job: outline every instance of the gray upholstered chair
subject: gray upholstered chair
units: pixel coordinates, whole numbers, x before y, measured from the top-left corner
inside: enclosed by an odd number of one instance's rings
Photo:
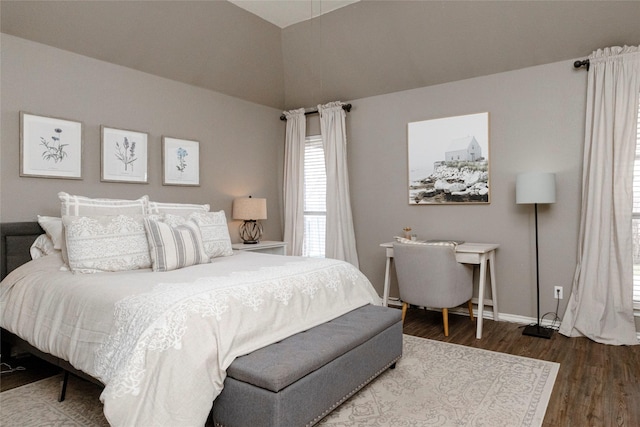
[[[473,290],[473,271],[471,266],[457,262],[455,258],[455,249],[454,245],[418,244],[396,243],[394,245],[394,257],[400,297],[402,304],[402,318],[403,322],[406,315],[406,311],[409,304],[423,307],[441,308],[443,317],[445,337],[449,335],[448,326],[448,308],[457,307],[466,301],[472,322],[473,320],[473,310],[471,301]]]

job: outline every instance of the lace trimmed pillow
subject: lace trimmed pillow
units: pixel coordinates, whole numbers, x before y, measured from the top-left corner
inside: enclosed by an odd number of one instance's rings
[[[151,267],[151,261],[144,223],[144,216],[140,215],[130,216],[125,215],[103,216],[65,216],[61,217],[65,228],[68,265],[73,272],[88,273],[94,273],[110,271],[124,271]]]
[[[173,226],[167,223],[148,218],[144,218],[144,224],[146,229],[152,264],[153,271],[169,271],[197,264],[208,263],[210,260],[203,246],[201,233],[197,224],[192,221],[185,221],[185,223]]]
[[[148,209],[148,196],[146,195],[134,200],[118,199],[94,198],[69,194],[65,192],[59,192],[58,196],[61,203],[61,216],[94,216],[117,215],[145,215]],[[64,227],[63,226],[61,248],[64,262],[68,265],[69,261],[68,256],[67,245]]]
[[[202,234],[203,244],[207,254],[211,258],[233,255],[233,251],[225,214],[224,210],[204,213],[201,212],[193,213],[188,218],[194,221],[199,227]]]

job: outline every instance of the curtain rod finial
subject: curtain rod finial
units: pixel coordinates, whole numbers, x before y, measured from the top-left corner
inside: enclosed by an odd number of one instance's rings
[[[590,63],[589,59],[584,59],[586,60],[576,60],[573,65],[574,65],[574,68],[580,68],[584,66],[585,66],[587,71],[589,70]]]

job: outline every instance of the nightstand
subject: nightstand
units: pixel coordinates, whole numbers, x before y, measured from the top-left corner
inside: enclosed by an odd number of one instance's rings
[[[247,251],[251,251],[270,254],[282,255],[286,255],[286,251],[287,243],[280,241],[263,241],[253,244],[235,243],[231,245],[234,250]]]

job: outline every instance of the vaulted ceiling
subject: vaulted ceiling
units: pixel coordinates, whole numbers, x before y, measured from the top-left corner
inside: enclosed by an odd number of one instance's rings
[[[354,99],[432,85],[586,56],[597,48],[618,45],[640,45],[640,1],[435,1],[361,0],[312,19],[281,27],[227,1],[21,1],[1,0],[0,11],[2,32],[250,101],[280,109],[312,106],[322,102]]]

